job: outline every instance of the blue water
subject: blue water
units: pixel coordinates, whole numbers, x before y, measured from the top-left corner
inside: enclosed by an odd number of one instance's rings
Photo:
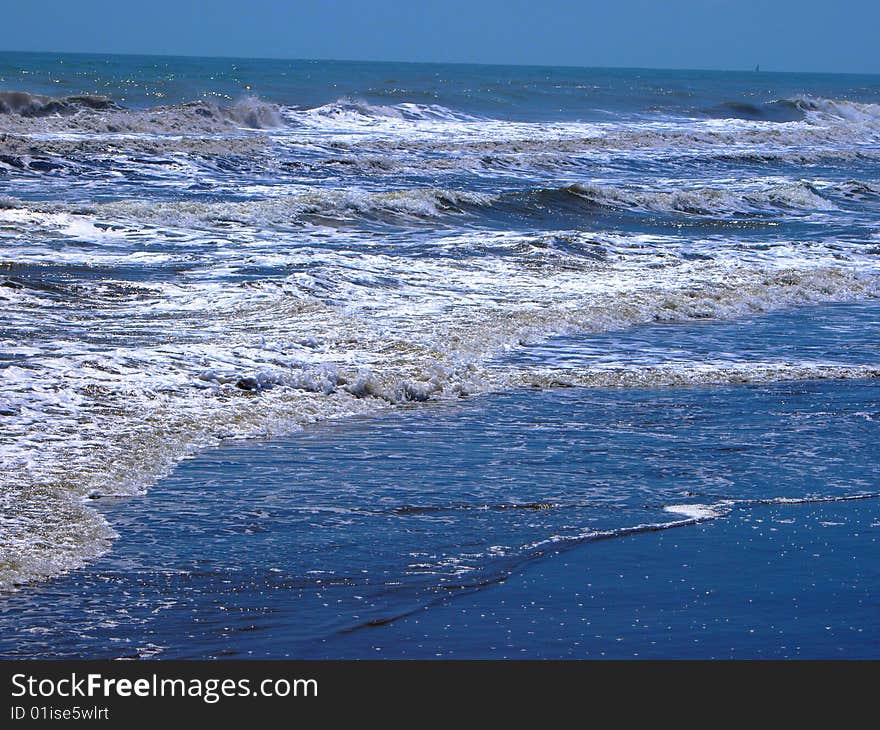
[[[529,564],[506,580],[469,594],[450,597],[383,627],[332,637],[322,647],[322,654],[343,658],[546,659],[811,659],[873,659],[878,653],[876,586],[878,581],[877,503],[850,502],[734,508],[726,519],[703,523],[688,529],[648,533],[635,539],[599,542]]]
[[[878,559],[877,428],[880,404],[873,380],[843,380],[661,389],[587,390],[578,388],[477,397],[458,404],[410,407],[395,414],[313,427],[297,436],[256,444],[232,443],[185,463],[144,497],[96,502],[122,536],[107,556],[72,574],[8,596],[0,619],[2,656],[158,656],[167,658],[376,656],[428,657],[771,656],[875,656],[880,643],[875,618]],[[840,306],[821,312],[773,315],[741,323],[667,326],[652,341],[679,355],[712,344],[719,350],[747,329],[765,341],[808,320],[825,336],[823,354],[859,358],[860,348],[880,345],[876,307]],[[518,357],[591,351],[610,338],[600,336],[527,348]],[[709,508],[697,524],[668,509],[678,504]],[[495,599],[492,587],[508,581],[519,610]],[[694,585],[704,584],[722,597],[702,604],[694,603]],[[863,339],[853,344],[846,320],[861,322]],[[779,628],[756,639],[749,631],[776,622]],[[563,619],[578,607],[585,617],[579,625]],[[633,330],[634,341],[653,333],[654,327]],[[603,593],[630,595],[623,607]],[[528,607],[537,600],[556,620]]]
[[[769,103],[807,93],[826,98],[847,98],[869,102],[880,100],[880,81],[876,75],[729,72],[638,69],[500,66],[445,64],[96,55],[80,54],[0,52],[0,80],[4,89],[21,90],[55,97],[86,94],[106,96],[129,106],[145,108],[163,104],[180,104],[202,98],[236,99],[249,93],[285,106],[315,108],[348,96],[372,104],[438,104],[451,109],[503,119],[552,120],[659,112],[713,116],[760,116],[745,105]],[[782,121],[790,117],[779,108],[769,108],[768,117]]]
[[[581,568],[600,541],[603,560],[633,566],[633,550],[647,550],[665,578],[638,588],[638,607],[656,606],[658,627],[678,599],[668,535],[685,531],[700,554],[713,549],[712,534],[741,542],[761,511],[777,516],[781,537],[762,530],[762,539],[811,543],[825,529],[841,547],[827,566],[841,580],[818,601],[860,626],[865,656],[864,598],[874,591],[876,455],[880,182],[880,77],[1,53],[0,68],[0,600],[3,656],[369,656],[379,648],[368,632],[385,627],[406,656],[436,656],[440,640],[455,656],[600,656],[737,654],[736,634],[715,633],[697,648],[653,635],[623,652],[555,624],[535,633],[533,614],[516,619],[528,639],[480,644],[486,625],[449,632],[444,621],[462,605],[499,615],[492,595],[522,602],[543,583],[578,596],[577,578],[548,558],[562,550]],[[779,637],[748,645],[752,656],[814,656],[853,652],[860,633],[833,632],[810,644],[778,601]],[[727,602],[706,601],[691,620],[714,625],[725,615],[744,631],[752,616]],[[601,633],[640,636],[622,608]],[[817,516],[793,534],[785,512],[799,506]],[[606,570],[593,603],[604,601],[614,574]],[[863,527],[831,529],[838,511]],[[793,591],[796,569],[777,577]]]

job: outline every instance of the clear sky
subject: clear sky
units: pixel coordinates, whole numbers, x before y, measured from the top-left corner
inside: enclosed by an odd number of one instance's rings
[[[760,63],[764,70],[842,71],[880,73],[880,0],[535,0],[176,0],[0,0],[3,33],[2,50],[18,50],[331,59],[427,61],[594,66],[749,69]]]

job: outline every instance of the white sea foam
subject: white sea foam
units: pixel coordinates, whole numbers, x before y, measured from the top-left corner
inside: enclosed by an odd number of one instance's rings
[[[311,109],[291,112],[291,116],[299,121],[316,119],[325,124],[328,119],[337,124],[372,124],[371,120],[382,122],[445,122],[454,121],[479,122],[484,120],[475,116],[455,111],[437,104],[428,105],[411,103],[402,103],[394,105],[379,105],[352,98],[342,98],[332,103]]]
[[[679,504],[677,505],[668,505],[664,507],[664,510],[671,513],[682,515],[695,521],[702,521],[714,519],[723,514],[724,504],[717,505],[695,504]]]
[[[664,511],[679,515],[680,519],[670,521],[642,523],[606,530],[589,529],[562,535],[555,535],[520,547],[517,552],[522,556],[544,553],[551,550],[558,550],[586,542],[592,542],[685,527],[721,517],[729,512],[732,502],[724,501],[712,505],[702,504],[690,504],[672,505],[664,507]]]

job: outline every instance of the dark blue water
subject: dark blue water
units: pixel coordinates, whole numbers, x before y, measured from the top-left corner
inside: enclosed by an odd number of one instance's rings
[[[629,539],[599,542],[530,564],[503,583],[451,598],[376,630],[332,637],[323,648],[323,654],[344,657],[480,659],[605,659],[785,659],[874,659],[880,649],[880,633],[877,629],[878,537],[878,502],[846,502],[734,508],[726,519],[703,523],[688,529],[648,533]]]
[[[880,407],[875,381],[858,379],[661,389],[570,389],[502,394],[311,428],[297,436],[261,444],[231,444],[182,465],[145,497],[97,502],[121,536],[109,554],[79,572],[11,595],[4,603],[0,652],[3,656],[370,657],[379,649],[391,656],[800,656],[875,655],[877,566],[876,433]],[[879,344],[875,309],[848,306],[804,313],[816,325],[804,349],[844,362]],[[724,325],[648,327],[632,332],[677,353],[736,342],[745,327],[762,341],[799,329],[799,313]],[[544,623],[539,610],[526,605],[510,616],[503,599],[522,601],[525,594],[555,616],[580,606],[590,623]],[[603,342],[597,337],[556,345],[564,353],[592,351]],[[505,618],[455,627],[459,610]],[[696,644],[689,640],[689,622],[734,623],[721,632],[703,626]],[[714,585],[715,599],[694,604],[693,585]],[[835,633],[810,636],[827,613],[835,612]],[[781,626],[755,643],[747,627],[766,629],[770,618]],[[803,584],[810,577],[827,581],[830,592],[808,591]],[[858,342],[842,323],[854,318],[863,324]],[[609,590],[627,594],[623,608],[608,599]],[[751,584],[717,573],[719,562]],[[800,602],[793,614],[778,594]],[[826,546],[811,558],[815,540]],[[847,620],[860,630],[840,631]]]

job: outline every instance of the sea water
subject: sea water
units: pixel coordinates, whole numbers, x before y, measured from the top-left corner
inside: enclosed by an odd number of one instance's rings
[[[876,492],[878,217],[880,213],[880,77],[857,76],[18,54],[0,54],[0,555],[5,655],[246,654],[248,641],[221,638],[252,625],[288,641],[258,643],[261,655],[319,655],[327,637],[401,617],[459,591],[496,583],[533,559],[568,545],[717,520],[752,506],[869,497]],[[165,636],[151,617],[163,611],[175,616]],[[77,617],[77,632],[65,631],[62,615]]]

